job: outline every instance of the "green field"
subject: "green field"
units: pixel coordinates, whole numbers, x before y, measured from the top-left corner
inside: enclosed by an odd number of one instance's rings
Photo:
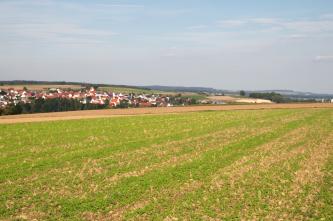
[[[107,91],[107,92],[122,93],[127,94],[131,93],[138,94],[159,94],[167,96],[175,96],[179,94],[183,95],[182,96],[200,100],[208,98],[207,97],[207,96],[202,94],[191,92],[185,92],[169,91],[165,91],[153,90],[136,87],[122,87],[110,86],[108,87],[98,87],[98,90]]]
[[[108,92],[121,93],[130,94],[128,93],[143,94],[155,94],[164,93],[160,91],[146,89],[137,87],[138,88],[126,87],[122,87],[110,86],[108,87],[99,87],[98,90],[106,91]]]
[[[297,109],[291,110],[213,111],[177,114],[110,118],[1,125],[0,144],[0,220],[149,220],[220,220],[239,219],[296,220],[319,219],[332,220],[333,213],[333,109]]]

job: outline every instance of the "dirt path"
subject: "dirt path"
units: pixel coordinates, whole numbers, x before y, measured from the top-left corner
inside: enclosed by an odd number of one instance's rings
[[[231,105],[209,106],[196,106],[174,107],[148,108],[122,109],[115,109],[93,110],[80,111],[58,112],[49,113],[33,114],[12,115],[8,116],[0,116],[0,124],[16,123],[33,122],[49,121],[62,120],[81,119],[96,118],[111,117],[122,116],[139,115],[160,114],[176,113],[189,112],[199,111],[218,110],[248,110],[271,109],[286,109],[309,108],[333,108],[333,103],[311,103],[309,104],[266,104],[244,105]]]

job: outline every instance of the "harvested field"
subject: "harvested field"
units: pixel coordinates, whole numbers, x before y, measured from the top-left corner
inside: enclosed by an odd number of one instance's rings
[[[222,101],[228,103],[239,103],[256,104],[269,104],[273,103],[272,101],[264,99],[248,98],[244,97],[240,97],[224,96],[209,96],[208,99],[214,101]]]
[[[10,123],[36,122],[45,121],[63,120],[82,119],[112,117],[120,116],[141,115],[163,114],[188,112],[203,111],[230,110],[249,110],[272,109],[288,109],[311,108],[333,108],[333,104],[329,103],[311,103],[307,104],[267,104],[245,105],[231,105],[209,106],[195,106],[175,107],[147,108],[125,109],[114,109],[96,110],[76,111],[62,112],[58,112],[35,114],[12,115],[8,116],[0,116],[0,124],[5,123],[5,124]]]
[[[1,124],[0,145],[0,220],[263,220],[330,220],[333,216],[333,174],[333,109],[331,105],[305,104],[302,105],[254,105],[238,106],[238,108],[251,108],[255,110],[232,110],[233,106],[214,106],[179,109],[161,109],[107,110],[103,111],[119,111],[112,114],[102,114],[98,117],[132,114],[134,110],[139,116],[28,123]],[[218,110],[223,107],[231,111],[210,111],[194,112],[200,110]],[[86,116],[74,115],[69,116],[91,117],[94,112],[88,111]],[[147,116],[139,114],[157,114]]]

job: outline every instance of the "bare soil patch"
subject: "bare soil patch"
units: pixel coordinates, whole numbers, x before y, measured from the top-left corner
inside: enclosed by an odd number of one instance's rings
[[[274,103],[269,100],[263,99],[249,98],[241,97],[223,96],[211,96],[207,99],[214,101],[219,101],[237,103],[242,103],[259,104],[269,104]]]
[[[55,112],[51,113],[31,114],[14,115],[4,116],[0,116],[0,124],[34,122],[49,121],[64,120],[81,119],[96,118],[113,117],[120,116],[143,115],[179,113],[201,111],[216,111],[239,110],[249,110],[272,109],[291,109],[314,108],[333,108],[333,103],[304,103],[302,104],[270,104],[236,105],[197,106],[173,107],[146,108],[120,109],[89,110],[83,111]]]

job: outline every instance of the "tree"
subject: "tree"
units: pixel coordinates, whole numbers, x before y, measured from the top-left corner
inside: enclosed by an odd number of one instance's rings
[[[281,103],[288,102],[288,99],[284,97],[280,94],[273,92],[269,93],[251,93],[249,96],[249,97],[254,98],[265,99],[273,101],[271,102]]]
[[[17,104],[20,105],[22,109],[22,113],[31,113],[32,109],[32,105],[29,103],[21,103]]]
[[[22,107],[18,104],[16,105],[12,103],[8,105],[7,104],[6,108],[5,108],[3,113],[5,114],[3,115],[12,115],[21,114],[22,112]]]
[[[241,95],[239,96],[245,96],[246,94],[247,93],[243,90],[241,90],[239,94]]]
[[[118,106],[120,108],[128,108],[129,106],[129,102],[126,100],[121,100]]]
[[[41,98],[37,98],[39,99],[34,100],[32,104],[32,112],[35,113],[43,112],[42,109],[43,109],[43,105],[45,102],[45,100]]]

